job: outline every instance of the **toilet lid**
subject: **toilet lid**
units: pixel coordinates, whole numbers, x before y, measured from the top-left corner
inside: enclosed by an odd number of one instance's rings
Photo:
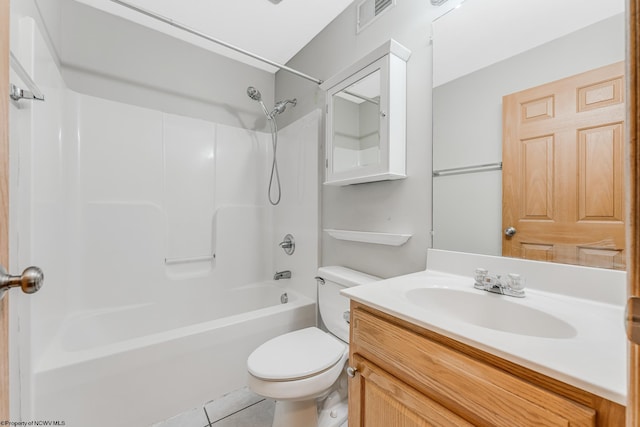
[[[341,359],[346,350],[346,345],[337,339],[315,327],[311,327],[282,335],[272,339],[261,345],[249,356],[247,363],[249,372],[256,377],[267,380],[290,380],[308,377],[328,369]]]

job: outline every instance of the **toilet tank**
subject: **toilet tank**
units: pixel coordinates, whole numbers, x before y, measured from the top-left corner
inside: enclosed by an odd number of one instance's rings
[[[345,314],[349,311],[350,300],[340,294],[341,290],[348,287],[364,285],[374,282],[382,280],[381,278],[340,266],[328,266],[318,268],[318,276],[324,280],[318,282],[318,304],[321,318],[329,332],[345,342],[349,342],[349,324],[345,318]]]

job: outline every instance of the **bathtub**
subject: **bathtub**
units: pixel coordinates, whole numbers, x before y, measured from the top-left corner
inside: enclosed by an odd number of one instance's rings
[[[220,295],[213,301],[196,300],[188,304],[159,305],[147,304],[106,309],[89,313],[76,313],[66,319],[36,367],[34,374],[33,419],[65,421],[66,427],[147,426],[202,404],[226,393],[246,385],[246,358],[257,346],[270,338],[289,331],[316,325],[315,302],[291,290],[285,290],[275,282],[265,282],[236,288]]]

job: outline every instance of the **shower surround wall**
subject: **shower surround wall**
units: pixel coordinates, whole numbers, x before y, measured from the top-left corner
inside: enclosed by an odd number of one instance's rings
[[[99,359],[80,359],[78,354],[60,350],[79,338],[85,346],[113,339],[129,343],[123,347],[148,344],[152,338],[143,336],[135,345],[125,332],[132,330],[167,330],[175,343],[149,356],[156,360],[179,349],[181,340],[207,328],[230,327],[190,341],[218,345],[210,357],[195,345],[192,353],[200,355],[201,366],[189,363],[175,367],[168,358],[165,367],[149,377],[163,379],[163,369],[180,369],[202,391],[202,395],[179,400],[175,392],[184,397],[186,386],[148,386],[150,395],[142,401],[131,400],[131,408],[103,406],[105,412],[91,414],[110,426],[110,414],[130,412],[145,417],[143,423],[158,421],[244,385],[244,354],[274,335],[315,323],[315,274],[318,258],[318,200],[317,167],[321,113],[315,110],[280,131],[278,155],[284,195],[280,206],[270,207],[265,196],[271,159],[271,135],[261,131],[265,124],[261,111],[246,96],[244,74],[227,76],[239,89],[237,105],[247,105],[247,110],[237,109],[222,99],[215,105],[225,105],[225,114],[211,115],[221,122],[203,120],[211,110],[186,96],[169,114],[161,109],[178,95],[156,94],[154,107],[135,105],[117,90],[113,100],[104,98],[108,85],[123,89],[122,79],[91,75],[82,81],[93,81],[100,98],[68,89],[65,74],[43,33],[36,10],[18,2],[12,13],[12,48],[48,97],[44,104],[24,103],[17,111],[20,137],[11,142],[20,153],[18,200],[13,215],[13,241],[12,260],[15,271],[34,263],[45,269],[46,284],[36,295],[13,298],[15,362],[20,364],[19,397],[13,396],[13,414],[24,419],[37,419],[51,390],[61,403],[69,396],[83,396],[81,385],[96,378],[87,376],[90,360],[136,362],[136,354],[104,347],[83,353]],[[240,317],[225,297],[255,287],[258,296],[275,287],[291,293],[289,308],[264,308],[248,303],[245,310],[252,310],[245,326],[234,326]],[[83,328],[66,326],[73,318],[98,315],[116,320],[109,329],[85,329],[86,336],[69,337],[69,330],[82,332]],[[298,246],[293,256],[286,256],[277,245],[286,233],[294,234]],[[292,270],[293,279],[269,283],[275,270]],[[93,390],[104,390],[103,400],[120,391],[95,383]],[[51,367],[76,364],[77,370],[57,373]],[[194,330],[182,330],[186,312],[191,315]],[[234,368],[214,355],[233,354]],[[82,402],[66,399],[77,407],[92,408],[92,401]],[[116,309],[128,313],[125,317],[105,316]],[[75,68],[69,79],[77,83],[79,71]],[[263,92],[272,97],[273,87],[262,86]],[[184,258],[199,258],[192,262],[170,262]],[[98,380],[102,371],[90,370]],[[117,389],[128,390],[126,380]],[[141,323],[132,326],[125,318]],[[148,93],[149,85],[138,90]],[[233,316],[216,320],[221,315]]]
[[[80,233],[77,252],[84,260],[80,267],[71,309],[97,309],[117,305],[147,302],[151,297],[178,301],[185,294],[210,289],[210,279],[219,278],[223,287],[255,282],[267,278],[271,270],[272,237],[270,233],[271,212],[265,204],[263,178],[266,174],[268,135],[78,94],[70,94],[70,114],[76,118],[78,161],[80,189],[77,204]],[[234,248],[217,248],[216,244],[228,233],[236,237]],[[175,284],[172,280],[183,281],[186,292],[175,295]],[[241,261],[244,268],[229,268],[228,264]],[[109,268],[105,268],[105,260],[109,260]]]

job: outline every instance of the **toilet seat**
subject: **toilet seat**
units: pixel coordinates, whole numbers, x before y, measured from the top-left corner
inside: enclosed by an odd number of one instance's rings
[[[328,370],[342,360],[347,350],[346,344],[329,334],[315,327],[312,327],[291,332],[269,340],[256,349],[248,358],[247,364],[250,374],[259,379],[266,381],[290,381],[308,378]]]
[[[339,361],[327,370],[305,378],[294,380],[285,380],[277,381],[260,379],[251,374],[248,375],[248,384],[250,389],[260,395],[277,400],[300,401],[319,398],[329,392],[332,386],[344,371],[346,363],[348,359],[348,351],[345,350],[344,354]]]

